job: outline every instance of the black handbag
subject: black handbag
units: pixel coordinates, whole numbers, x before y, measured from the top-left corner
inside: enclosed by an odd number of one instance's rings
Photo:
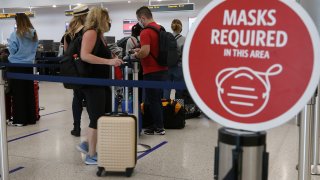
[[[87,63],[86,63],[81,60],[73,60],[75,59],[69,56],[65,56],[60,62],[60,74],[61,76],[80,77],[86,77],[88,74],[89,73],[86,67],[89,64]],[[63,84],[66,89],[79,89],[83,87],[83,85],[67,83],[63,83]]]
[[[65,56],[60,62],[60,75],[64,76],[79,77],[90,77],[90,76],[92,72],[92,66],[91,64],[81,60],[80,53],[81,52],[82,34],[80,34],[80,35],[70,42]],[[68,83],[64,83],[64,87],[68,89],[79,89],[84,87],[86,85],[72,84]],[[99,43],[101,43],[98,37],[94,48],[92,54],[94,54],[98,51]]]

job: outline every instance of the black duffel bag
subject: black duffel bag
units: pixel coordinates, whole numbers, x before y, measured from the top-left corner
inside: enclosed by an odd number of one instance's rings
[[[164,128],[169,129],[181,129],[185,127],[185,110],[183,105],[177,101],[176,100],[172,100],[168,99],[170,100],[162,100],[163,114]],[[141,105],[142,119],[142,127],[145,128],[152,126],[152,118],[150,108],[147,104],[142,103]]]

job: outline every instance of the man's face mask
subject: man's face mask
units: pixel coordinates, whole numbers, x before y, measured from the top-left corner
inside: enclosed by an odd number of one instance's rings
[[[144,28],[143,21],[144,23],[143,19],[138,19],[138,22],[141,27]]]
[[[111,29],[111,22],[108,22],[109,29]]]

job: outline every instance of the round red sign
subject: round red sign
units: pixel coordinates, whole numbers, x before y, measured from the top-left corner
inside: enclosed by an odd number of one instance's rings
[[[183,67],[186,84],[193,98],[202,111],[215,121],[225,126],[240,129],[259,131],[275,127],[289,120],[300,111],[312,96],[319,81],[320,72],[319,55],[319,37],[316,28],[311,19],[302,7],[294,1],[266,0],[262,1],[250,0],[217,0],[211,2],[200,14],[186,41],[183,58],[184,62]]]

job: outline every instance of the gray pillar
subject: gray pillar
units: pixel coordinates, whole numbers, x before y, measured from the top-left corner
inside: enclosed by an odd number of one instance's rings
[[[7,137],[7,128],[6,124],[5,97],[5,92],[4,88],[5,82],[3,78],[3,70],[4,69],[0,68],[0,106],[1,104],[0,111],[0,142],[1,168],[1,179],[3,180],[7,180],[9,179],[8,160],[8,156]]]
[[[320,129],[318,129],[319,123],[318,125],[319,119],[319,109],[320,107],[318,103],[319,103],[319,96],[318,94],[317,105],[317,111],[316,109],[317,114],[315,118],[316,118],[313,124],[313,148],[312,146],[313,151],[312,155],[313,155],[312,161],[312,165],[313,165],[311,170],[312,174],[318,174],[318,168],[317,170],[318,164],[318,160],[319,156],[318,155],[319,151],[318,144],[319,144],[318,139],[318,135],[319,135],[317,131]],[[305,9],[309,14],[313,20],[319,32],[320,28],[320,1],[318,0],[297,0]],[[299,174],[299,179],[304,179],[300,176],[303,174]],[[307,170],[303,173],[309,173]],[[308,152],[304,152],[308,154],[310,153]],[[305,163],[300,161],[299,163]],[[309,149],[306,147],[305,147],[305,148]],[[308,164],[310,163],[308,162],[307,162]]]
[[[313,20],[319,32],[320,28],[320,1],[318,0],[300,0],[300,3],[305,9],[309,14]]]

